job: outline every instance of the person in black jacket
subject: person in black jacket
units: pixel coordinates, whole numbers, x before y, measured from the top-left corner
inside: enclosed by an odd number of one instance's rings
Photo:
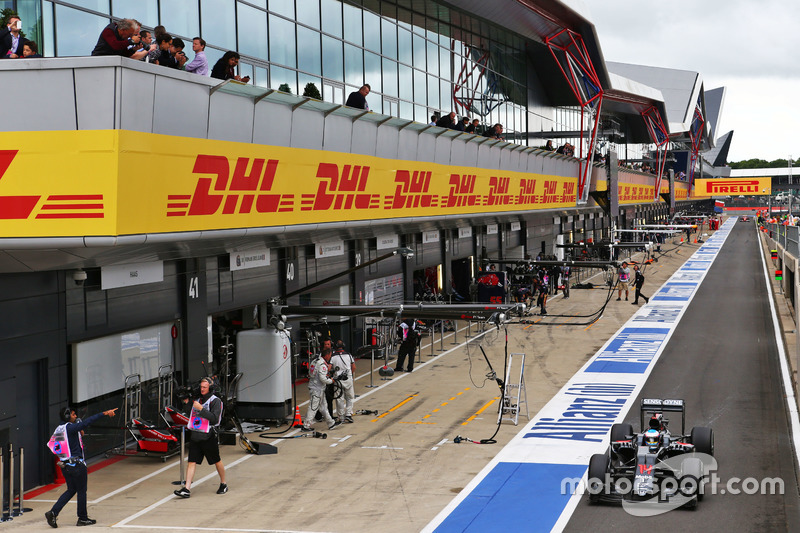
[[[358,91],[354,91],[349,94],[345,105],[348,107],[351,107],[359,109],[369,110],[368,104],[366,100],[366,96],[370,93],[371,89],[370,84],[364,84]]]
[[[23,57],[23,46],[27,41],[21,34],[21,21],[20,17],[16,15],[11,15],[8,20],[8,25],[0,30],[0,59],[14,59]]]
[[[638,304],[638,300],[640,296],[645,300],[645,303],[649,303],[649,298],[641,294],[641,289],[645,280],[645,278],[639,269],[639,265],[634,265],[635,278],[634,279],[635,292],[634,301],[632,302],[633,306]]]
[[[241,77],[236,74],[235,69],[239,62],[240,56],[236,51],[227,51],[215,64],[211,72],[211,77],[222,80],[232,79],[246,83],[250,81],[249,76]]]
[[[84,420],[79,420],[74,409],[67,408],[62,415],[64,423],[57,428],[48,446],[60,459],[59,463],[66,481],[67,489],[59,498],[50,510],[45,513],[46,520],[51,527],[57,528],[57,517],[63,508],[76,493],[77,495],[77,526],[84,526],[96,524],[96,520],[89,518],[87,511],[87,494],[88,474],[81,435],[83,430],[105,416],[113,417],[117,408],[93,415]]]

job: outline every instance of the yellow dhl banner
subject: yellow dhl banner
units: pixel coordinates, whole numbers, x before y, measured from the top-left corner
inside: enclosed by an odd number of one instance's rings
[[[55,132],[0,133],[0,237],[25,237],[140,234],[318,223],[571,207],[576,203],[576,178],[451,166],[324,151],[167,136],[116,130]]]
[[[575,207],[577,178],[444,165],[324,151],[168,136],[118,130],[0,133],[0,237],[108,236],[274,226],[427,216],[466,215],[501,211],[521,211]],[[653,186],[620,184],[620,203],[652,202]]]
[[[655,185],[623,183],[618,183],[618,197],[620,205],[628,205],[645,203],[654,201],[654,197]],[[676,200],[686,200],[688,197],[689,185],[682,182],[675,182],[675,192]],[[667,180],[663,180],[659,193],[669,193],[669,184]],[[607,190],[607,180],[597,180],[597,188],[600,190]],[[659,196],[658,201],[664,202]]]
[[[745,177],[743,178],[696,179],[694,195],[698,197],[723,196],[771,195],[772,177]]]

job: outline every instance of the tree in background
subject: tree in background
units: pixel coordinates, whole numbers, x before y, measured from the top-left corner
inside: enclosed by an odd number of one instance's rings
[[[292,93],[291,89],[287,83],[283,83],[278,87],[278,91],[284,92],[289,94],[293,94]]]
[[[738,162],[728,162],[731,169],[745,169],[768,168],[787,168],[789,164],[787,159],[779,159],[769,162],[765,160],[755,158],[757,159],[751,159]],[[797,160],[792,160],[792,167],[796,166]]]
[[[313,98],[319,100],[323,100],[319,90],[315,84],[310,82],[306,84],[302,97],[308,97]]]

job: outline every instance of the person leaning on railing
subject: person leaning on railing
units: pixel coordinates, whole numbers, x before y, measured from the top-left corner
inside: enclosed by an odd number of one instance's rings
[[[139,42],[141,38],[139,34],[141,24],[135,20],[131,19],[123,19],[118,22],[112,22],[103,29],[99,37],[96,45],[91,54],[93,56],[103,56],[116,55],[138,60],[144,57],[150,51],[143,49],[137,50]]]

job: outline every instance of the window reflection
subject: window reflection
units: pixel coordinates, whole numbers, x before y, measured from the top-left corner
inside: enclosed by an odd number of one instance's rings
[[[396,25],[385,19],[381,19],[382,51],[383,55],[392,59],[397,59],[397,44]]]
[[[295,18],[294,5],[294,0],[269,0],[269,10],[276,13],[286,16],[288,18],[293,19]],[[308,0],[302,0],[304,2]]]
[[[319,75],[321,74],[321,44],[319,32],[298,26],[297,31],[298,55],[298,69],[309,73]]]
[[[322,39],[323,55],[323,76],[332,79],[343,82],[344,81],[343,70],[343,60],[342,41],[323,35]]]
[[[365,49],[370,50],[379,51],[381,46],[380,33],[380,20],[378,16],[368,11],[363,11],[363,25],[364,45]]]
[[[359,45],[363,45],[362,36],[362,19],[361,15],[362,11],[358,8],[345,3],[343,4],[344,14],[343,20],[344,24],[344,39],[351,42]]]
[[[102,30],[110,22],[108,18],[94,15],[56,4],[56,33],[58,37],[58,46],[57,50],[58,56],[89,56]]]
[[[166,27],[168,32],[174,36],[184,36],[190,38],[199,34],[199,9],[197,0],[172,0],[160,3],[161,14],[160,23]]]
[[[342,3],[338,0],[321,0],[322,14],[322,31],[341,38],[342,36]]]
[[[104,13],[110,13],[109,0],[70,0],[70,3],[76,6],[82,7],[96,11]],[[131,16],[126,15],[126,18],[131,18]]]
[[[281,85],[286,84],[292,94],[298,94],[297,83],[297,78],[296,71],[291,70],[275,66],[270,66],[270,88],[279,89]]]
[[[415,68],[413,73],[414,81],[414,91],[413,89],[415,103],[421,104],[425,104],[427,100],[426,80],[426,76],[424,72],[416,69]],[[439,107],[437,106],[431,106],[434,107]]]
[[[412,68],[405,65],[399,64],[399,74],[398,78],[399,86],[399,97],[410,101],[413,100],[413,72]]]
[[[251,7],[239,3],[238,10],[238,28],[239,46],[238,51],[241,53],[266,60],[268,56],[267,43],[266,39],[267,35],[267,26],[266,13]]]
[[[371,90],[375,92],[382,92],[381,73],[381,58],[377,55],[373,53],[365,51],[364,54],[364,75],[365,83],[370,84],[372,89]]]
[[[397,63],[387,58],[383,58],[383,92],[387,95],[395,97],[398,97],[397,78],[398,78],[397,71]]]
[[[140,21],[143,26],[150,28],[158,25],[158,15],[157,0],[113,0],[112,5],[112,14],[117,17],[124,18],[132,18]]]
[[[297,17],[297,21],[316,29],[320,29],[320,8],[318,0],[302,0],[302,8],[298,10]]]
[[[231,50],[236,50],[236,36],[235,3],[233,0],[201,0],[201,14],[203,23],[202,28],[202,37],[209,43]],[[193,37],[198,34],[194,34],[187,37]],[[208,21],[214,21],[210,24]]]
[[[398,60],[403,63],[412,64],[413,60],[412,47],[412,36],[410,31],[400,28],[398,31]]]
[[[352,85],[361,86],[364,82],[364,75],[363,52],[361,48],[349,44],[345,44],[345,82]]]
[[[295,24],[292,22],[274,15],[269,15],[270,29],[269,41],[270,45],[270,62],[292,67],[296,67],[295,46],[296,41],[295,28]]]

